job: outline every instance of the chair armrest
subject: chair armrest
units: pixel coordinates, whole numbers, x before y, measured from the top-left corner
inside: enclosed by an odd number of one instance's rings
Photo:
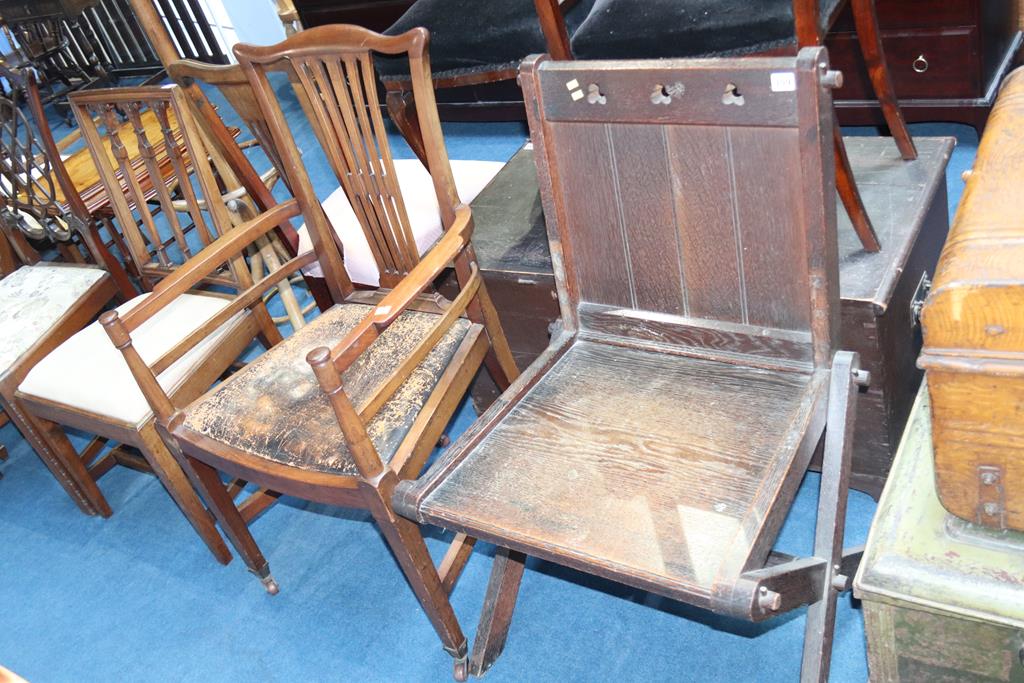
[[[380,334],[404,312],[421,292],[434,281],[453,259],[461,253],[468,243],[473,227],[471,209],[465,205],[460,205],[456,210],[455,221],[429,253],[406,276],[401,282],[376,305],[373,311],[334,348],[333,353],[335,366],[342,372],[348,367],[378,338]]]
[[[246,246],[282,222],[301,215],[297,200],[292,199],[277,205],[253,219],[235,227],[210,244],[154,287],[152,296],[140,305],[125,314],[122,320],[129,332],[135,329],[179,296],[199,284],[216,269],[244,250]]]
[[[577,0],[535,0],[535,6],[547,47],[548,52],[554,60],[573,60],[569,38],[564,19],[564,15]]]

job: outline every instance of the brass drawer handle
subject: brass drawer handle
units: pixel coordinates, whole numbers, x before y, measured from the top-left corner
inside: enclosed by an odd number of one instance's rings
[[[922,53],[913,61],[912,66],[913,70],[917,73],[925,73],[929,67],[929,62]]]

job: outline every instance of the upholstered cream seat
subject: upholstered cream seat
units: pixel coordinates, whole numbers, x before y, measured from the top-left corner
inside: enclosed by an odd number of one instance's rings
[[[437,241],[443,230],[437,197],[430,174],[419,160],[394,160],[395,171],[419,253],[423,254]],[[343,245],[345,267],[353,283],[375,287],[379,285],[379,271],[361,226],[343,189],[339,186],[321,205]],[[501,162],[465,160],[454,160],[450,162],[458,194],[463,203],[469,204],[505,165]],[[304,254],[313,249],[306,225],[299,228],[299,253]],[[315,277],[323,277],[319,264],[314,262],[304,270],[306,274]]]
[[[39,362],[19,386],[20,393],[116,420],[137,427],[149,420],[153,413],[121,353],[113,344],[97,321],[77,333]],[[207,295],[183,294],[139,327],[132,335],[133,345],[145,362],[152,364],[230,303],[228,299]],[[242,313],[223,325],[175,362],[156,379],[171,396],[217,348],[219,343],[242,319]],[[149,294],[143,294],[118,307],[118,313],[123,313],[142,303]]]
[[[95,285],[107,274],[97,267],[41,263],[36,265],[24,266],[0,281],[0,377],[4,374],[17,360],[37,342]]]

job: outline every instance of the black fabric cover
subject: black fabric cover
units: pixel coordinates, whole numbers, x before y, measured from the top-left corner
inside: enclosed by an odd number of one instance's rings
[[[580,59],[631,59],[721,56],[755,53],[795,43],[794,23],[792,0],[596,0],[592,10],[572,38],[573,54]],[[820,0],[822,22],[826,20],[841,0]]]
[[[517,67],[526,56],[547,51],[545,42],[533,0],[417,0],[384,34],[397,35],[419,26],[427,27],[431,35],[429,51],[433,75],[441,78]],[[408,60],[376,56],[377,71],[384,81],[408,78]],[[581,0],[566,16],[567,27],[571,32],[585,17],[594,0]]]

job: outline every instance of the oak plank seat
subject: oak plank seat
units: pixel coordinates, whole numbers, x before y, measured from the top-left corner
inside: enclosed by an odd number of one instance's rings
[[[398,483],[393,502],[399,514],[493,542],[499,546],[469,668],[480,676],[501,653],[528,554],[732,616],[756,622],[809,603],[803,665],[804,680],[827,680],[836,597],[849,587],[850,570],[860,555],[842,550],[855,384],[865,381],[855,354],[836,350],[839,318],[834,153],[830,91],[838,79],[822,48],[805,48],[795,58],[569,62],[537,57],[525,61],[520,78],[525,93],[561,311],[560,327],[547,350],[419,480]],[[824,432],[823,474],[813,557],[795,558],[772,552],[772,546]]]

